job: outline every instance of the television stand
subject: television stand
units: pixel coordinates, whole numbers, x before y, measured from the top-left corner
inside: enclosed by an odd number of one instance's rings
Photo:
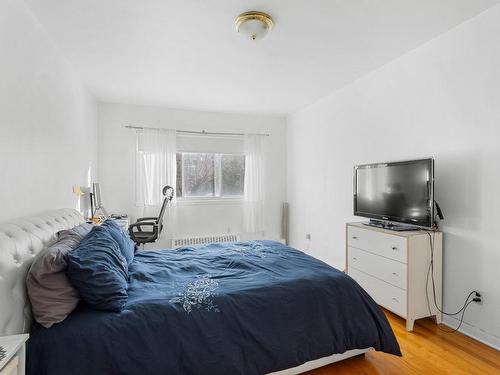
[[[368,222],[363,222],[364,225],[371,226],[384,229],[395,231],[412,231],[419,230],[419,228],[414,226],[405,224],[397,223],[386,222],[377,220],[371,220]]]

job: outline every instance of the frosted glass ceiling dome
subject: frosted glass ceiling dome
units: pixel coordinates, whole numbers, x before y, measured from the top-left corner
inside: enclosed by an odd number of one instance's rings
[[[253,40],[263,39],[269,32],[273,28],[274,24],[273,20],[270,15],[262,12],[256,11],[251,11],[240,14],[235,20],[235,25],[237,32]]]

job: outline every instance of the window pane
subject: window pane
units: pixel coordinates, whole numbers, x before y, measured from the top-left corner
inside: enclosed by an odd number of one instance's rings
[[[209,196],[214,196],[214,154],[190,153],[183,153],[183,178],[184,182],[183,191],[182,190],[184,196],[198,197]]]
[[[244,176],[245,160],[244,155],[224,154],[221,157],[221,196],[242,196],[244,191]]]

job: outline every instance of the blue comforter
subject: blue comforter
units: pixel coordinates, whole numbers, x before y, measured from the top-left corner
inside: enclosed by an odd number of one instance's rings
[[[129,295],[125,310],[119,313],[93,310],[82,304],[64,321],[48,329],[35,325],[28,343],[27,374],[65,375],[70,374],[262,374],[296,366],[311,360],[352,349],[370,347],[400,356],[399,346],[382,311],[362,288],[347,275],[308,255],[274,241],[249,241],[222,245],[218,244],[169,250],[138,252],[130,266]]]

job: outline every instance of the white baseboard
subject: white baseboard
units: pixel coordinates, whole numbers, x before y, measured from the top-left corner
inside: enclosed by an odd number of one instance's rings
[[[492,335],[480,329],[465,322],[463,322],[459,332],[495,349],[500,351],[500,337]],[[443,318],[442,323],[452,329],[455,329],[459,324],[459,319],[452,317],[447,316]]]

